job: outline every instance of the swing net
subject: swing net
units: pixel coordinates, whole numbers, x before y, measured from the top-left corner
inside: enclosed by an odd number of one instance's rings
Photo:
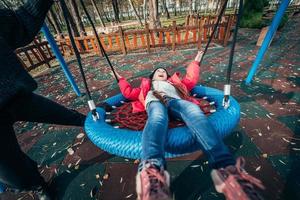
[[[108,119],[110,119],[113,126],[117,126],[119,128],[129,129],[138,131],[139,130],[143,130],[147,120],[147,114],[144,110],[144,112],[132,113],[132,107],[130,102],[125,102],[123,105],[118,107],[112,111],[111,112],[109,116],[108,114]],[[209,115],[217,108],[208,101],[204,99],[197,99],[198,103],[199,101],[199,106],[205,115],[209,116]],[[169,122],[169,128],[173,128],[186,125],[181,120],[177,120],[171,118]]]

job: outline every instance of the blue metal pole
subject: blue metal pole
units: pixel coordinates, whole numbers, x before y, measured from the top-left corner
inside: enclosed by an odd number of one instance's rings
[[[280,23],[281,19],[285,12],[289,4],[290,0],[282,0],[282,2],[278,10],[275,15],[267,33],[261,47],[253,64],[250,70],[246,79],[246,84],[250,84],[251,81],[256,72],[257,68],[258,68],[260,63],[264,56],[268,47],[269,47],[271,41]]]
[[[6,187],[5,186],[5,185],[0,182],[0,193],[3,193],[4,192]]]
[[[69,70],[67,65],[57,45],[46,24],[45,23],[42,27],[41,31],[43,32],[54,54],[59,62],[60,65],[68,80],[71,85],[77,96],[81,96],[81,93]]]

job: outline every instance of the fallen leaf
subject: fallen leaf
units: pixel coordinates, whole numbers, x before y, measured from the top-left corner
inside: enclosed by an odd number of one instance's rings
[[[256,171],[260,171],[261,167],[262,166],[258,166],[255,170]]]
[[[100,175],[98,174],[96,174],[96,179],[99,179],[100,177]]]
[[[268,156],[269,155],[265,153],[263,154],[262,155],[263,158],[267,158]]]
[[[129,195],[125,197],[127,199],[131,197],[132,196],[134,195],[132,194]]]
[[[72,148],[68,148],[67,150],[69,154],[69,155],[73,155],[74,154],[74,150]]]
[[[84,133],[79,133],[76,138],[79,139],[83,137],[84,137]]]
[[[105,180],[107,180],[109,178],[109,174],[108,173],[104,175],[103,178]]]

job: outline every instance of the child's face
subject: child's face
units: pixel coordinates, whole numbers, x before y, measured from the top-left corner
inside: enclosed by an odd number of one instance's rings
[[[153,76],[153,79],[151,80],[162,81],[166,81],[168,77],[167,74],[167,73],[164,69],[160,68],[156,70]]]

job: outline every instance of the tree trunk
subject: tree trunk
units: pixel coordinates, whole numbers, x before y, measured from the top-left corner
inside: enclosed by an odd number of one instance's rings
[[[189,15],[192,15],[193,13],[193,0],[189,0],[188,2],[189,6]]]
[[[218,0],[216,7],[215,13],[216,13],[217,16],[220,12],[226,0]],[[225,16],[225,13],[226,9],[225,9],[224,14]]]
[[[59,2],[55,3],[54,2],[54,6],[52,8],[54,12],[55,14],[56,12],[56,16],[58,20],[60,27],[63,27],[65,24],[64,23],[62,11],[60,7]]]
[[[135,16],[136,16],[136,18],[141,26],[143,26],[143,24],[140,17],[137,12],[136,9],[133,4],[132,0],[129,0],[129,3],[133,11]]]
[[[155,28],[153,29],[161,27],[161,24],[158,11],[158,0],[150,0],[148,1],[149,13],[149,26],[151,29]]]
[[[177,0],[173,0],[174,4],[174,16],[177,16],[177,12],[176,7],[177,9]]]
[[[74,36],[77,37],[81,36],[80,35],[76,25],[72,16],[70,13],[69,8],[67,8],[66,12],[67,16],[67,20],[69,21],[71,28],[72,31]],[[60,6],[58,6],[60,11],[62,12],[62,9],[60,4],[57,4]]]
[[[105,25],[101,16],[98,8],[96,4],[95,0],[91,0],[91,2],[95,11],[96,11],[96,13],[100,21],[102,27],[105,27]]]
[[[199,4],[200,2],[196,0],[195,0],[194,7],[194,12],[197,13],[198,13]]]
[[[129,8],[127,4],[127,10],[126,8],[127,11],[127,15],[129,21],[130,19],[130,17]]]
[[[205,14],[208,12],[209,6],[209,2],[210,1],[206,0],[207,4],[206,3]]]
[[[144,0],[143,4],[144,16],[143,15],[144,19],[144,23],[146,24],[147,22],[147,0]]]
[[[75,0],[69,0],[69,4],[71,9],[72,16],[74,16],[75,22],[77,27],[80,32],[81,37],[82,36],[85,36],[86,34],[85,28],[81,19],[78,8],[77,4]]]
[[[114,12],[115,20],[115,21],[119,23],[120,21],[119,17],[119,13],[118,0],[112,0],[113,12]]]
[[[56,34],[57,34],[59,38],[64,38],[61,28],[58,21],[57,16],[53,10],[53,6],[51,9],[50,7],[50,12],[48,14],[49,18],[53,24],[54,30],[55,28]]]
[[[179,0],[179,12],[181,16],[182,13],[182,0]]]
[[[108,22],[110,22],[109,18],[108,18],[103,5],[103,1],[100,1],[100,5],[102,9],[103,14],[105,18],[107,21]]]
[[[55,34],[59,34],[57,31],[57,30],[54,25],[54,24],[49,16],[50,15],[47,15],[45,21],[47,25],[49,28],[50,30],[50,28],[54,30]]]
[[[125,8],[125,7],[123,2],[121,1],[123,3],[119,4],[119,8],[121,8],[119,11],[119,17],[121,21],[125,21],[124,16],[124,10],[127,10],[123,8]]]
[[[170,19],[170,15],[167,8],[166,1],[167,0],[162,0],[162,2],[163,8],[167,16],[167,19]]]

